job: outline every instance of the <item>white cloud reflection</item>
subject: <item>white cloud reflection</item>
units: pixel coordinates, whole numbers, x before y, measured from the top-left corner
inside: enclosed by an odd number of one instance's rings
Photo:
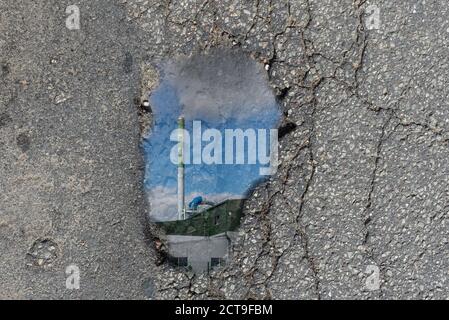
[[[200,119],[211,122],[223,122],[229,119],[240,121],[276,111],[277,109],[275,97],[268,85],[267,76],[263,66],[246,56],[237,55],[230,52],[221,54],[198,55],[187,59],[182,58],[166,63],[164,80],[169,82],[175,89],[183,109],[183,114],[187,120]]]

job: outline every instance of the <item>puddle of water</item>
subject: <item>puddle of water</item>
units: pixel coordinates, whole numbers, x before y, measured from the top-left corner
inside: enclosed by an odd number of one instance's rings
[[[267,171],[275,168],[277,134],[275,130],[280,118],[280,112],[274,96],[268,85],[265,71],[262,66],[245,55],[227,52],[216,52],[209,55],[202,55],[170,61],[161,67],[161,84],[150,96],[154,122],[150,133],[144,142],[146,165],[145,185],[151,207],[150,219],[157,222],[166,230],[171,260],[177,265],[191,268],[195,272],[207,271],[211,268],[225,264],[229,255],[229,247],[240,221],[243,199],[254,184],[266,177]]]

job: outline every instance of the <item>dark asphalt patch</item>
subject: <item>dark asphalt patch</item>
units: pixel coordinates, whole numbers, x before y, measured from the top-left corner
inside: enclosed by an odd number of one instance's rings
[[[29,150],[31,143],[31,141],[30,137],[26,134],[24,133],[22,133],[18,135],[17,140],[17,144],[21,150],[21,151],[25,153],[26,152]]]
[[[0,113],[0,128],[6,126],[12,122],[12,118],[6,113],[2,113],[1,115]]]

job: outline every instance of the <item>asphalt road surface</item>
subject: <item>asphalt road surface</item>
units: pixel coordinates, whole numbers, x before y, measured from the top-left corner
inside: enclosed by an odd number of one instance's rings
[[[246,298],[301,299],[449,299],[449,191],[447,179],[449,172],[449,54],[449,7],[446,0],[378,1],[347,0],[235,1],[202,0],[194,1],[99,0],[93,1],[50,0],[44,1],[0,0],[0,299],[167,299]],[[143,95],[157,84],[157,74],[152,67],[169,58],[213,51],[218,48],[248,55],[266,67],[271,85],[280,102],[284,115],[280,145],[280,166],[277,174],[254,191],[247,205],[232,263],[209,274],[195,275],[175,269],[159,261],[148,222],[143,182],[144,165],[140,148],[141,128],[148,123],[139,107]],[[69,289],[66,284],[68,266],[79,268],[80,289]],[[73,11],[65,11],[70,4],[79,7],[79,28],[74,28]]]

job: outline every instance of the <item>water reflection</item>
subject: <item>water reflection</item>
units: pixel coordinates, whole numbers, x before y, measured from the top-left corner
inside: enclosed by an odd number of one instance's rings
[[[190,268],[196,272],[206,271],[213,267],[223,265],[228,257],[230,245],[240,222],[243,200],[248,190],[264,176],[260,174],[267,164],[261,160],[260,150],[270,152],[270,137],[274,136],[270,129],[276,128],[280,114],[275,98],[267,84],[266,72],[260,65],[245,55],[228,52],[216,52],[208,55],[201,55],[171,61],[163,65],[160,85],[151,95],[150,100],[154,116],[154,123],[150,134],[144,142],[146,165],[145,185],[151,206],[151,219],[160,223],[166,232],[172,263]],[[171,141],[170,137],[178,137],[178,141]]]

